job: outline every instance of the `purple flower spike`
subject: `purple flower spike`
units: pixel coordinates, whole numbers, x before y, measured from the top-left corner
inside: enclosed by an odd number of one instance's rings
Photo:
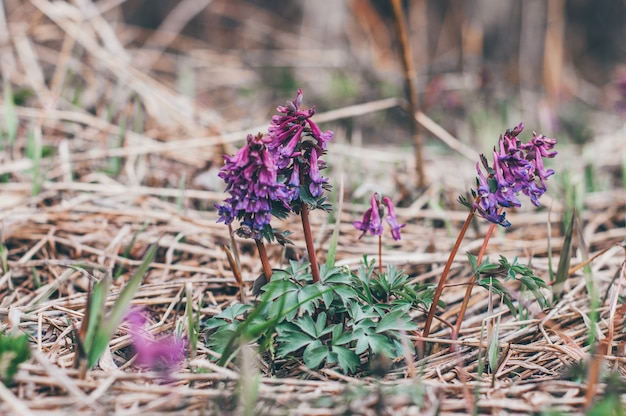
[[[307,188],[313,197],[319,197],[323,195],[324,186],[329,180],[320,176],[320,170],[326,166],[320,158],[325,153],[328,143],[333,137],[333,131],[322,132],[319,128],[311,119],[315,112],[314,107],[306,110],[301,109],[303,94],[299,88],[295,100],[287,102],[285,106],[278,106],[277,111],[282,114],[274,116],[268,129],[269,140],[267,144],[268,148],[275,156],[278,175],[290,179],[290,183],[294,182],[294,175],[299,175],[299,184]],[[299,193],[293,191],[289,193],[293,200],[298,199]]]
[[[269,224],[271,217],[272,202],[277,201],[286,206],[291,201],[292,195],[285,184],[278,181],[278,170],[273,156],[267,148],[268,139],[260,134],[256,136],[248,135],[246,145],[234,156],[225,156],[225,165],[218,174],[226,183],[226,191],[230,192],[230,197],[225,200],[223,205],[216,205],[219,216],[218,222],[231,224],[235,218],[250,227],[250,236],[259,239],[265,226]]]
[[[406,226],[406,224],[398,224],[393,204],[390,198],[386,197],[383,197],[383,201],[387,207],[387,212],[388,214],[385,219],[390,226],[393,239],[397,241],[401,239],[400,233],[400,229]]]
[[[498,145],[494,150],[494,157],[493,168],[489,167],[485,157],[481,155],[482,162],[489,176],[485,177],[477,162],[477,189],[471,192],[476,196],[473,205],[478,215],[493,223],[507,227],[511,225],[505,217],[505,213],[500,214],[501,208],[518,207],[522,205],[517,196],[520,192],[528,196],[534,205],[539,206],[539,198],[546,190],[545,180],[555,172],[551,169],[545,169],[543,158],[554,158],[558,152],[552,150],[557,141],[535,133],[530,141],[524,144],[517,137],[522,131],[524,127],[521,122],[516,128],[508,130],[500,138]]]
[[[272,215],[282,218],[290,212],[297,212],[299,204],[303,202],[300,192],[303,188],[307,192],[306,198],[312,206],[310,199],[321,197],[325,189],[329,189],[328,179],[321,176],[320,171],[327,167],[321,158],[326,152],[327,144],[333,137],[333,131],[322,132],[310,118],[316,113],[314,107],[306,110],[301,109],[303,94],[300,88],[295,99],[277,107],[279,114],[272,117],[267,136],[260,134],[256,136],[248,135],[247,144],[233,156],[224,156],[225,164],[219,174],[226,184],[226,190],[230,195],[223,203],[214,205],[218,211],[218,221],[229,225],[235,220],[239,220],[240,226],[236,231],[239,236],[260,240],[264,236],[268,236],[271,231],[270,223]]]
[[[140,308],[136,308],[131,310],[126,319],[130,326],[130,331],[133,349],[136,354],[136,361],[139,366],[165,374],[169,377],[170,372],[175,369],[184,361],[186,344],[184,339],[172,335],[159,339],[154,339],[144,328],[146,320]]]

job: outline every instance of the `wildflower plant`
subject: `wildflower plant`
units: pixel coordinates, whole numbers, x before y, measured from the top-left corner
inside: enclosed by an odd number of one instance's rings
[[[475,283],[488,288],[502,297],[504,303],[514,311],[511,295],[497,278],[514,279],[531,292],[542,307],[547,304],[541,289],[545,287],[544,281],[533,275],[529,267],[501,257],[497,264],[483,259],[487,243],[496,225],[511,226],[503,209],[522,206],[518,195],[526,195],[534,205],[539,206],[539,199],[547,190],[546,181],[555,172],[544,167],[544,158],[554,158],[556,140],[535,134],[529,142],[523,143],[517,138],[524,128],[522,124],[505,132],[494,149],[492,164],[482,154],[477,165],[476,188],[471,191],[471,199],[459,198],[470,210],[436,289],[428,285],[411,283],[406,275],[391,265],[383,272],[382,253],[383,218],[388,224],[392,239],[401,240],[401,229],[407,225],[398,223],[392,199],[375,193],[370,200],[370,205],[361,219],[352,223],[361,233],[360,238],[367,234],[379,237],[379,265],[375,274],[375,262],[365,258],[358,271],[335,267],[333,262],[318,267],[308,219],[308,210],[318,208],[329,210],[323,192],[329,189],[328,180],[319,174],[326,166],[321,157],[333,135],[331,131],[322,132],[312,120],[314,109],[302,109],[302,91],[298,90],[295,100],[277,108],[278,114],[272,118],[267,135],[248,136],[246,145],[235,156],[226,156],[220,176],[224,179],[229,197],[217,207],[220,221],[229,225],[239,220],[238,235],[256,240],[264,271],[265,285],[255,285],[260,296],[257,305],[234,303],[205,323],[207,346],[217,353],[221,366],[231,361],[242,344],[256,342],[275,366],[286,360],[300,360],[312,370],[324,366],[338,366],[344,373],[354,373],[374,356],[396,358],[413,354],[404,338],[407,331],[417,331],[417,325],[409,313],[418,309],[428,312],[422,336],[427,337],[453,260],[473,216],[477,215],[492,222],[478,257],[468,254],[473,274],[452,335],[457,336],[472,288]],[[301,216],[310,263],[292,261],[284,270],[270,268],[262,240],[272,241],[279,233],[270,225],[272,217],[283,218],[292,213]]]
[[[527,196],[535,206],[540,206],[539,199],[547,190],[546,180],[555,173],[552,169],[545,169],[544,158],[554,158],[558,152],[553,150],[557,140],[534,133],[531,140],[525,144],[517,138],[525,126],[521,123],[515,127],[506,131],[500,138],[493,152],[493,165],[489,164],[487,158],[480,154],[480,162],[476,164],[477,173],[476,188],[471,190],[472,198],[459,197],[459,201],[471,210],[458,236],[440,279],[424,326],[423,337],[428,337],[438,301],[442,293],[453,260],[468,227],[474,215],[478,215],[491,223],[477,258],[472,258],[469,254],[472,265],[473,275],[465,294],[453,333],[455,339],[458,335],[474,284],[481,274],[489,275],[488,271],[497,267],[487,262],[483,265],[482,260],[487,244],[497,224],[508,228],[512,225],[506,218],[505,208],[520,207],[522,202],[517,198],[520,193]],[[525,266],[501,260],[500,265],[504,270],[507,277],[512,278],[521,273],[521,283],[530,289],[542,306],[546,304],[538,288],[546,286],[542,280],[533,276],[531,271]]]
[[[247,342],[257,342],[261,351],[273,362],[301,360],[309,368],[316,369],[322,366],[338,366],[344,373],[353,373],[364,369],[361,363],[378,354],[393,358],[403,357],[402,333],[418,329],[409,312],[416,309],[426,309],[432,300],[433,291],[430,286],[410,283],[407,275],[392,266],[382,276],[374,273],[374,262],[365,257],[362,265],[355,271],[337,267],[328,268],[325,264],[320,267],[321,280],[314,283],[307,265],[291,261],[290,266],[283,270],[275,271],[273,279],[264,287],[258,305],[254,306],[235,303],[207,321],[205,328],[208,332],[207,346],[221,355],[220,364],[227,364],[237,352],[237,340],[243,339]]]
[[[397,241],[401,240],[400,230],[407,224],[399,224],[396,217],[393,203],[390,198],[386,196],[382,198],[382,203],[378,193],[374,193],[370,201],[371,205],[365,212],[361,221],[357,221],[353,222],[354,227],[363,232],[358,239],[369,233],[379,237],[379,270],[382,275],[382,241],[383,227],[381,218],[384,217],[390,228],[392,238]],[[387,214],[385,217],[385,206],[387,210]]]
[[[138,269],[130,278],[119,294],[109,311],[107,311],[106,302],[111,287],[112,279],[111,273],[107,272],[89,291],[83,321],[75,339],[77,346],[77,352],[74,365],[84,371],[93,367],[98,361],[106,349],[110,341],[115,334],[130,306],[132,299],[156,253],[157,245],[153,244],[146,253]]]
[[[255,136],[249,135],[245,146],[234,156],[225,156],[225,164],[219,175],[226,183],[226,190],[230,195],[223,203],[216,205],[219,215],[218,221],[229,225],[236,219],[240,221],[240,226],[236,231],[237,235],[254,239],[258,248],[266,281],[270,280],[272,272],[262,239],[272,242],[277,233],[270,225],[271,217],[285,218],[291,213],[300,214],[314,280],[319,282],[319,271],[309,223],[309,210],[317,208],[329,210],[330,206],[325,203],[324,190],[329,190],[328,179],[321,176],[320,171],[327,166],[321,157],[326,151],[327,143],[333,138],[333,132],[329,130],[323,133],[311,119],[315,113],[315,108],[301,109],[303,95],[301,88],[293,101],[288,101],[285,106],[278,106],[277,111],[281,114],[273,116],[266,136],[260,133]]]
[[[417,330],[409,312],[418,308],[426,310],[432,300],[433,291],[430,286],[410,283],[407,275],[391,266],[374,274],[375,262],[366,258],[356,273],[347,268],[335,267],[332,261],[318,268],[308,218],[309,209],[331,209],[325,202],[324,192],[329,189],[328,180],[319,173],[326,167],[322,158],[333,135],[331,131],[323,132],[312,120],[314,109],[302,109],[302,91],[298,90],[295,100],[277,108],[279,114],[273,117],[266,136],[249,136],[247,145],[234,156],[228,156],[220,175],[225,181],[230,195],[218,209],[220,221],[229,224],[237,220],[241,223],[237,235],[254,238],[261,253],[263,239],[269,240],[277,232],[270,226],[271,216],[282,218],[291,213],[300,214],[310,263],[292,261],[284,270],[274,269],[264,286],[259,287],[259,300],[257,305],[234,303],[206,322],[207,346],[220,355],[219,363],[224,365],[232,360],[242,343],[257,342],[260,350],[276,363],[286,359],[301,361],[312,370],[321,366],[338,366],[343,372],[352,373],[362,368],[363,360],[377,354],[395,358],[403,356],[406,343],[402,338],[406,332]],[[399,224],[390,198],[375,194],[362,220],[353,224],[365,234],[382,235],[382,217],[390,225],[393,239],[400,240],[400,230],[406,224]]]

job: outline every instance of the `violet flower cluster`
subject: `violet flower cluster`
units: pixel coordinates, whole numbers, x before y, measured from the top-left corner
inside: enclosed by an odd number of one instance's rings
[[[185,351],[186,345],[185,340],[174,335],[170,335],[160,339],[154,339],[145,329],[146,319],[140,308],[133,308],[127,316],[126,319],[130,326],[130,332],[132,343],[132,347],[136,354],[136,361],[139,366],[166,374],[168,377],[170,372],[183,362],[185,355]]]
[[[384,217],[390,228],[393,239],[397,241],[401,239],[400,230],[407,225],[405,224],[398,224],[393,204],[390,198],[384,196],[381,203],[378,193],[375,193],[371,199],[371,206],[365,212],[362,220],[353,222],[354,227],[363,232],[359,237],[360,240],[368,231],[372,235],[376,235],[381,236],[383,233],[383,227],[381,217]],[[387,211],[387,216],[384,216],[384,209],[386,205]]]
[[[266,135],[248,136],[247,144],[234,156],[224,156],[225,164],[218,175],[226,182],[226,190],[231,195],[220,205],[216,205],[219,215],[218,222],[230,224],[237,218],[242,223],[238,233],[243,236],[260,239],[266,226],[270,224],[272,214],[293,211],[304,191],[314,198],[322,196],[324,188],[328,188],[328,179],[321,176],[320,171],[327,166],[320,157],[326,152],[327,144],[333,137],[333,131],[322,132],[311,119],[315,112],[314,107],[304,111],[300,108],[303,95],[300,88],[294,101],[288,101],[285,106],[278,106],[277,111],[282,114],[273,116]]]
[[[544,158],[554,158],[558,152],[552,150],[556,143],[556,139],[551,139],[533,132],[533,138],[527,143],[522,143],[517,137],[524,128],[523,123],[520,124],[500,137],[498,145],[494,150],[494,159],[493,168],[489,166],[485,157],[481,154],[481,161],[488,175],[483,173],[478,162],[476,166],[478,175],[477,182],[477,189],[472,191],[474,202],[470,205],[466,200],[462,202],[476,209],[477,214],[491,222],[506,227],[511,225],[500,208],[512,207],[520,207],[521,203],[517,197],[520,192],[529,197],[534,206],[540,206],[539,199],[546,191],[546,179],[554,174],[554,170],[544,168]]]

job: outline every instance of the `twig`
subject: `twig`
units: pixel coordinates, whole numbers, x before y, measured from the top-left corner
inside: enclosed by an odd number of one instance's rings
[[[410,114],[416,114],[419,110],[417,90],[415,83],[415,70],[405,22],[403,9],[401,0],[391,0],[394,15],[396,34],[400,43],[401,54],[404,71],[406,94],[408,95],[410,108]],[[410,117],[411,123],[411,129],[415,151],[415,156],[417,179],[417,187],[421,189],[425,188],[427,183],[424,169],[422,136],[420,130],[419,125],[414,117]]]

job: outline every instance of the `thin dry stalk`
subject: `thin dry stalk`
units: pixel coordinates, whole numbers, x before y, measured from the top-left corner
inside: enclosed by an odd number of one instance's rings
[[[414,63],[408,37],[403,7],[401,0],[391,0],[393,11],[397,38],[400,44],[401,56],[404,71],[405,87],[410,107],[410,114],[414,115],[418,113],[419,109],[417,90],[415,83],[415,73]],[[420,189],[424,189],[428,181],[427,180],[424,168],[423,147],[423,141],[419,125],[414,117],[410,117],[414,148],[417,180],[416,186]]]

